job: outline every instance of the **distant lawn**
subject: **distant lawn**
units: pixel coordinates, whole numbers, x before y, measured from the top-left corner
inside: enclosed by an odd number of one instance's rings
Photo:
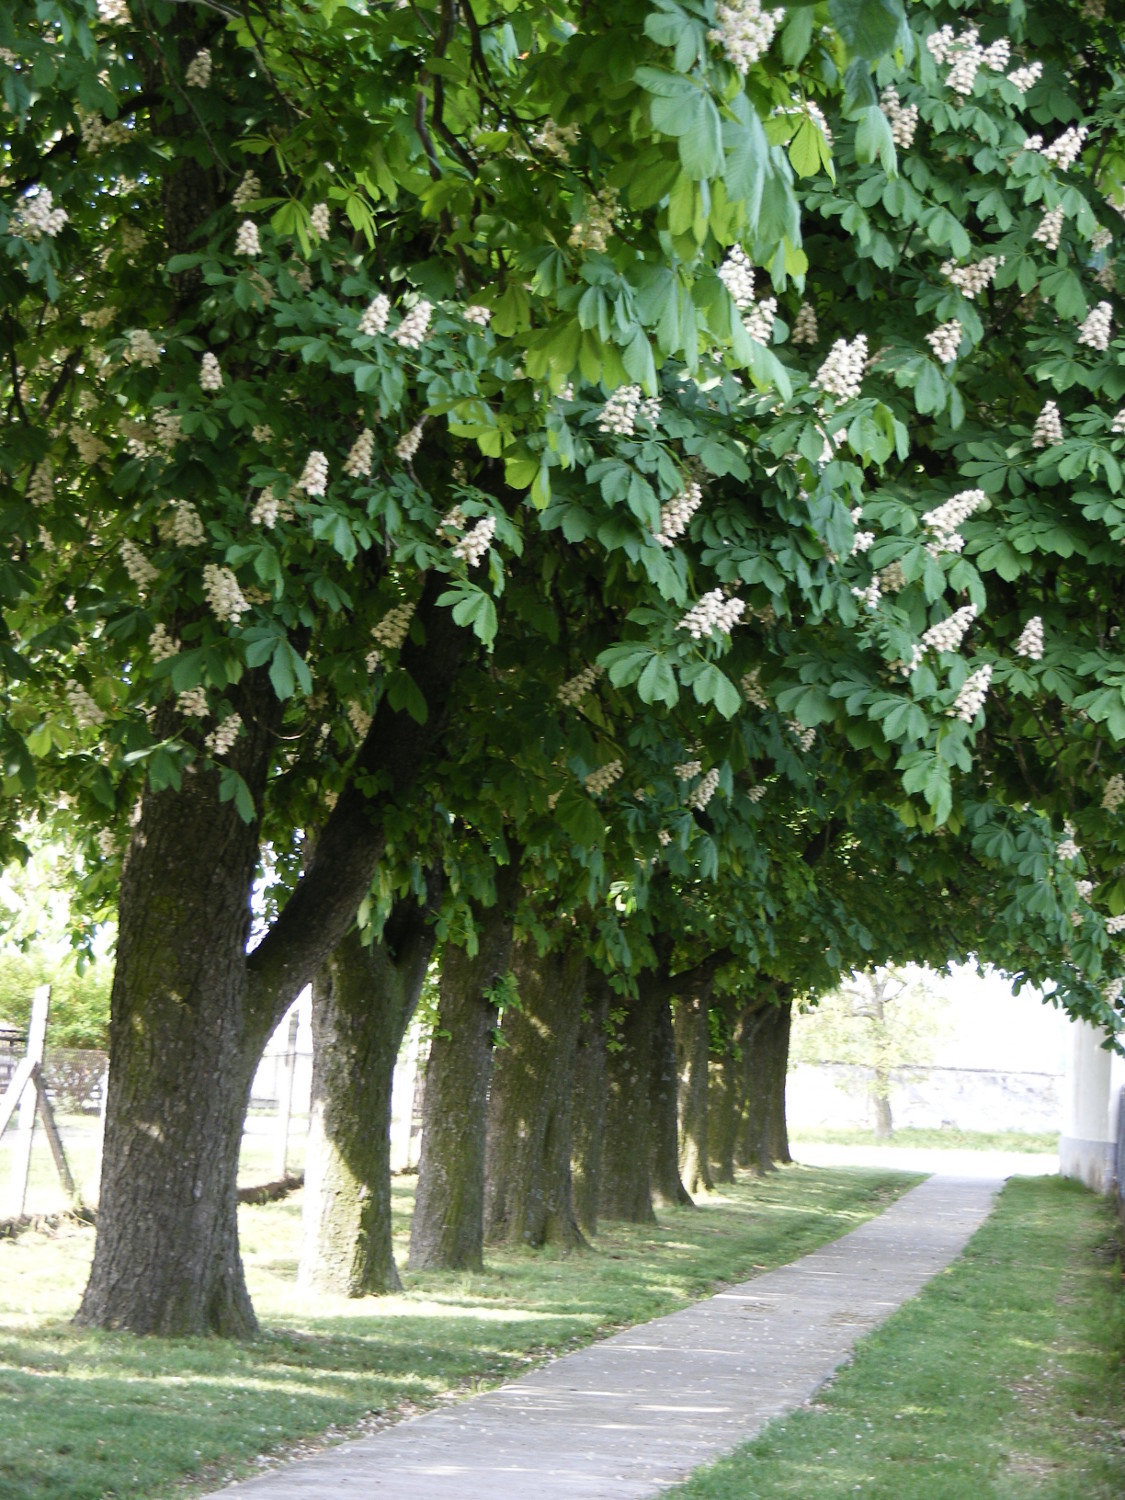
[[[989,1150],[1056,1154],[1058,1149],[1058,1132],[1031,1133],[1011,1131],[978,1132],[949,1128],[934,1129],[906,1128],[896,1129],[890,1139],[882,1140],[876,1138],[873,1130],[857,1128],[816,1128],[790,1131],[792,1141],[820,1144]]]
[[[1116,1500],[1125,1495],[1125,1299],[1117,1222],[1108,1203],[1071,1182],[1047,1177],[1011,1180],[993,1215],[973,1238],[964,1255],[857,1347],[855,1359],[810,1407],[771,1425],[759,1439],[664,1495],[672,1500],[807,1500],[856,1494],[874,1500]]]
[[[258,1469],[257,1455],[292,1453],[300,1443],[333,1441],[432,1404],[445,1393],[484,1389],[545,1358],[684,1305],[716,1288],[795,1259],[873,1216],[920,1179],[890,1170],[820,1169],[797,1166],[708,1195],[697,1208],[661,1212],[659,1226],[608,1225],[592,1251],[565,1257],[549,1252],[491,1252],[486,1274],[438,1273],[408,1276],[406,1295],[358,1301],[299,1293],[295,1284],[302,1196],[241,1211],[242,1244],[250,1287],[265,1333],[243,1345],[208,1339],[167,1340],[73,1330],[66,1321],[78,1303],[93,1247],[93,1230],[69,1225],[53,1236],[31,1231],[0,1243],[0,1496],[7,1500],[120,1500],[124,1497],[187,1497]],[[399,1260],[404,1260],[414,1179],[398,1179],[394,1190]]]

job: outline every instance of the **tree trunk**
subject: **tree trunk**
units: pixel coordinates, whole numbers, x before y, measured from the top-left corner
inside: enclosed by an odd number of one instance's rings
[[[890,1140],[893,1136],[893,1125],[890,1101],[890,1080],[888,1070],[876,1068],[874,1080],[873,1101],[875,1117],[875,1139],[880,1140]]]
[[[252,1078],[269,1029],[255,1023],[248,1009],[245,948],[251,927],[250,893],[258,858],[258,827],[243,822],[232,802],[220,803],[218,775],[190,770],[179,793],[147,791],[122,872],[116,964],[111,996],[110,1067],[96,1249],[89,1279],[76,1321],[84,1325],[172,1336],[214,1333],[246,1337],[256,1329],[238,1248],[236,1195],[239,1148]],[[272,717],[267,700],[256,705],[262,717],[239,738],[238,768],[258,796],[264,782]],[[177,726],[169,707],[157,723],[168,734]]]
[[[508,970],[518,876],[514,863],[499,873],[496,905],[486,909],[474,904],[478,944],[475,956],[448,941],[442,956],[438,1020],[426,1068],[421,1149],[408,1264],[410,1269],[482,1269],[485,1130],[489,1082],[493,1064],[493,1033],[498,1013],[489,993]]]
[[[785,1115],[785,1082],[788,1054],[790,1006],[787,998],[783,1003],[769,1002],[748,1018],[743,1045],[743,1109],[738,1148],[738,1164],[760,1172],[772,1170],[777,1163],[790,1162]]]
[[[355,929],[343,939],[313,984],[312,1019],[314,1055],[311,1114],[305,1181],[304,1240],[298,1281],[306,1287],[353,1297],[401,1290],[392,1248],[390,1152],[391,1093],[395,1064],[405,1031],[416,1008],[434,939],[428,917],[432,911],[411,897],[396,904],[381,939],[366,947]]]
[[[708,1065],[710,1049],[710,981],[705,981],[679,996],[675,1021],[675,1037],[678,1083],[679,1158],[680,1178],[687,1193],[713,1189],[708,1154]]]
[[[716,1183],[732,1183],[735,1179],[735,1153],[738,1122],[738,1073],[737,1016],[738,999],[727,995],[718,1003],[722,1019],[722,1043],[720,1055],[710,1061],[709,1072],[708,1139],[713,1178]]]
[[[577,1043],[572,1121],[572,1191],[575,1216],[582,1231],[591,1237],[597,1233],[602,1155],[605,1123],[607,1076],[606,1026],[613,994],[605,976],[590,966],[587,973],[586,1001],[580,1023]]]
[[[499,1050],[493,1073],[487,1124],[485,1171],[484,1232],[488,1243],[521,1243],[536,1248],[548,1242],[569,1249],[585,1244],[573,1211],[571,1185],[571,1123],[574,1068],[585,973],[585,955],[579,943],[541,955],[532,939],[517,944],[511,961],[520,1000],[505,1013],[503,1024],[504,1047]]]
[[[650,1168],[652,1195],[657,1204],[663,1206],[693,1206],[693,1200],[685,1188],[680,1173],[678,1094],[678,1073],[674,1027],[667,987],[661,979],[654,976],[648,982],[654,987],[651,1003],[651,1032],[650,1109],[651,1113]]]
[[[655,1222],[650,1183],[650,1120],[653,1062],[653,1022],[658,994],[651,976],[641,975],[637,999],[626,1001],[624,1018],[613,1046],[607,1049],[607,1080],[605,1125],[599,1200],[599,1217],[643,1223]]]
[[[791,988],[785,985],[781,990],[777,1013],[769,1032],[767,1131],[766,1143],[772,1163],[786,1165],[792,1163],[787,1130],[786,1105],[786,1089],[791,1026]]]

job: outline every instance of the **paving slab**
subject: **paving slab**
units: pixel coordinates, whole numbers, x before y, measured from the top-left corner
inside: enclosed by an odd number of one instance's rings
[[[668,1487],[757,1434],[768,1422],[807,1401],[848,1356],[855,1343],[954,1259],[988,1214],[1003,1178],[934,1176],[856,1230],[788,1265],[564,1357],[495,1390],[463,1400],[224,1489],[208,1500],[497,1500],[641,1500]]]

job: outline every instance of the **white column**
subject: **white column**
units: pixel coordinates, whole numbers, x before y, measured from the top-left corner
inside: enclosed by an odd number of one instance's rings
[[[1105,1032],[1083,1021],[1074,1021],[1070,1027],[1070,1045],[1063,1091],[1063,1125],[1059,1144],[1060,1172],[1064,1176],[1080,1180],[1096,1192],[1108,1192],[1113,1184],[1118,1092],[1122,1081],[1120,1068],[1114,1068],[1114,1056],[1103,1047]]]

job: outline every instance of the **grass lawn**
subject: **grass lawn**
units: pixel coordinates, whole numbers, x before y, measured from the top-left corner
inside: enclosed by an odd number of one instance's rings
[[[253,1342],[145,1339],[75,1330],[66,1322],[80,1296],[93,1246],[93,1230],[68,1224],[52,1236],[32,1231],[0,1243],[0,1391],[6,1416],[0,1431],[0,1495],[5,1500],[177,1500],[256,1469],[258,1454],[290,1454],[303,1443],[348,1436],[446,1397],[497,1383],[547,1356],[681,1306],[717,1287],[797,1258],[880,1210],[919,1179],[892,1171],[791,1167],[762,1181],[748,1180],[704,1199],[698,1209],[663,1212],[659,1226],[608,1226],[592,1251],[567,1257],[516,1250],[489,1254],[486,1274],[432,1273],[408,1277],[405,1295],[357,1301],[301,1294],[294,1283],[300,1235],[300,1197],[242,1210],[242,1244],[250,1287],[265,1333]],[[404,1260],[413,1180],[394,1186],[399,1258]]]
[[[789,1131],[794,1142],[842,1145],[933,1148],[1056,1154],[1058,1149],[1058,1132],[1033,1133],[1014,1131],[975,1132],[947,1127],[939,1129],[896,1128],[891,1139],[878,1140],[872,1129],[856,1128],[824,1128]]]
[[[1125,1301],[1117,1224],[1108,1203],[1075,1184],[1050,1177],[1011,1180],[999,1199],[997,1210],[971,1241],[964,1255],[858,1346],[854,1360],[811,1406],[771,1425],[760,1438],[665,1495],[681,1500],[810,1500],[856,1494],[873,1500],[1120,1500],[1125,1493]]]

